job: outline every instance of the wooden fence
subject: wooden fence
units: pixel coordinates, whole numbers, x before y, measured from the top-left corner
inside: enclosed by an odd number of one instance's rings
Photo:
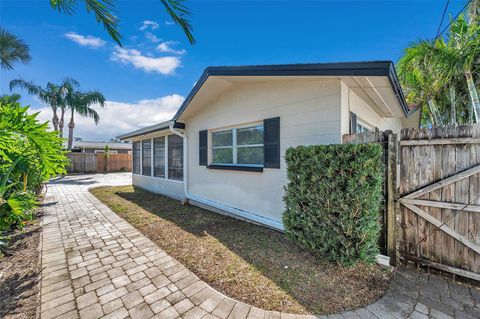
[[[128,171],[132,171],[132,154],[110,154],[105,164],[105,161],[104,154],[100,153],[99,154],[89,153],[75,153],[73,152],[66,154],[70,161],[70,164],[67,170],[69,174],[70,173],[101,173],[105,172],[105,166],[106,164],[106,172]]]
[[[399,142],[396,135],[389,132],[371,132],[353,135],[344,135],[343,143],[380,143],[384,145],[386,170],[385,179],[385,197],[383,213],[383,223],[387,254],[393,263],[398,260],[413,262],[474,279],[480,280],[480,125],[468,125],[464,126],[448,126],[429,129],[402,129]]]
[[[449,126],[430,129],[405,129],[401,131],[400,150],[400,170],[398,223],[398,245],[399,253],[403,258],[475,279],[480,280],[480,125],[470,125],[466,126]]]

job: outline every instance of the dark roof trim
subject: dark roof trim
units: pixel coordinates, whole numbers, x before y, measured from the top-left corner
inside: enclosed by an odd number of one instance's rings
[[[150,133],[169,129],[170,125],[173,124],[173,128],[180,129],[185,129],[185,125],[186,124],[175,121],[166,121],[168,122],[164,122],[143,128],[124,134],[117,137],[118,139],[122,140],[127,139],[138,136],[143,135]]]
[[[208,78],[210,76],[384,76],[388,77],[394,92],[406,116],[408,116],[408,107],[403,94],[393,63],[390,61],[373,61],[369,62],[355,62],[333,63],[304,64],[267,65],[245,66],[231,66],[209,67],[205,69],[202,75],[173,118],[173,120],[177,120],[185,110],[194,97]]]

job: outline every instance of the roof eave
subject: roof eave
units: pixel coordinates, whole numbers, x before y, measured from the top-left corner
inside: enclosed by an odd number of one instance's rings
[[[356,62],[334,63],[310,64],[272,65],[246,66],[232,66],[210,67],[206,68],[201,76],[173,118],[174,121],[178,120],[198,92],[206,81],[209,76],[386,76],[389,80],[395,95],[406,117],[410,114],[392,61],[373,61],[371,62]]]

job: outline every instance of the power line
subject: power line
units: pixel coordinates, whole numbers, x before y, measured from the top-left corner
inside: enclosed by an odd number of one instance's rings
[[[438,34],[434,40],[436,40],[449,28],[452,23],[453,22],[460,16],[467,7],[473,0],[469,0],[464,6],[453,19],[451,19],[447,26]]]
[[[451,0],[447,0],[446,3],[446,4],[443,11],[440,23],[437,29],[437,30],[435,38],[436,39],[438,38],[440,31],[440,29],[443,24],[444,19],[449,5],[449,1]]]

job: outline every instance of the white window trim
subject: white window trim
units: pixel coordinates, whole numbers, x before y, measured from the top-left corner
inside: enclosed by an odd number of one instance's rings
[[[212,130],[210,131],[211,149],[212,158],[211,159],[211,164],[214,165],[231,166],[254,167],[263,167],[263,164],[246,164],[238,163],[237,152],[238,148],[257,147],[263,147],[265,144],[259,144],[237,145],[237,129],[252,128],[264,125],[260,122],[252,123],[240,125],[233,127],[224,128]],[[218,149],[227,149],[232,148],[233,158],[233,163],[217,163],[213,162],[213,150]],[[213,133],[226,132],[228,131],[232,131],[232,145],[228,146],[213,146]]]

